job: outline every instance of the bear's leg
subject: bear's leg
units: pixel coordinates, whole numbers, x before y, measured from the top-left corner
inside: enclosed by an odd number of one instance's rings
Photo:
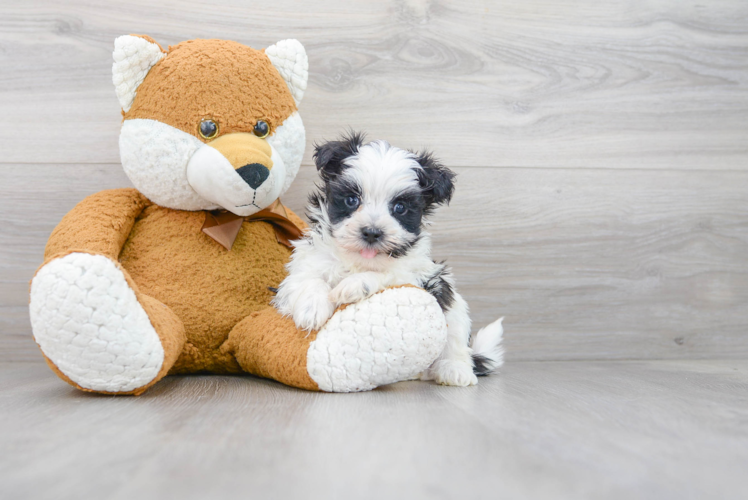
[[[270,307],[254,313],[235,326],[222,349],[232,352],[243,369],[250,373],[304,389],[332,392],[351,392],[369,390],[382,385],[415,378],[430,366],[445,347],[447,331],[444,316],[435,299],[426,291],[414,287],[389,288],[360,302],[339,309],[319,331],[310,333],[298,329],[292,319],[280,315],[275,309]]]
[[[125,271],[116,263],[107,257],[85,253],[72,253],[60,258],[54,259],[39,269],[31,284],[30,314],[34,336],[50,366],[61,378],[80,389],[92,392],[139,395],[165,375],[178,357],[186,339],[183,324],[173,311],[156,299],[140,293]]]
[[[284,384],[309,390],[319,390],[318,386],[309,375],[307,369],[307,353],[310,344],[316,337],[316,332],[310,333],[298,330],[292,319],[283,317],[271,306],[250,315],[236,325],[229,334],[229,339],[222,345],[222,350],[232,353],[243,370],[254,375],[279,381]]]

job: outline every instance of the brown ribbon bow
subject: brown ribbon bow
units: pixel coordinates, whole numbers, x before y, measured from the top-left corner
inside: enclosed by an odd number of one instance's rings
[[[205,221],[202,227],[202,231],[228,250],[231,249],[244,221],[250,222],[261,221],[270,223],[274,229],[277,241],[287,247],[292,249],[291,240],[299,239],[302,234],[301,229],[288,219],[288,213],[278,198],[272,205],[252,215],[243,217],[224,210],[206,212]]]

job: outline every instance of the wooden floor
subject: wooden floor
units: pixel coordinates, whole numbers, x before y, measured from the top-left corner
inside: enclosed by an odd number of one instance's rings
[[[147,0],[0,0],[0,498],[13,499],[405,498],[748,499],[748,2],[741,0],[591,0],[585,1],[387,0],[249,1]],[[310,62],[310,82],[300,109],[309,138],[301,172],[283,202],[300,211],[317,176],[311,162],[312,142],[332,138],[349,126],[404,147],[428,147],[458,173],[455,201],[434,218],[434,257],[448,260],[478,326],[504,314],[507,363],[501,374],[467,390],[403,382],[365,394],[326,395],[303,392],[259,379],[215,377],[168,378],[141,398],[96,397],[69,389],[41,361],[28,320],[28,284],[42,258],[45,241],[62,216],[84,197],[100,190],[130,185],[118,161],[120,111],[111,80],[113,39],[128,33],[148,34],[165,46],[193,38],[226,38],[260,48],[285,38],[297,38],[306,46]]]
[[[745,499],[748,484],[748,361],[608,361],[604,362],[518,362],[507,365],[499,376],[482,379],[478,386],[465,389],[447,388],[420,382],[401,383],[360,394],[322,394],[305,392],[251,377],[196,376],[167,378],[141,398],[85,395],[60,381],[41,363],[8,363],[0,366],[0,497],[11,499],[42,498],[185,499],[247,498],[406,499],[434,498],[629,499]]]

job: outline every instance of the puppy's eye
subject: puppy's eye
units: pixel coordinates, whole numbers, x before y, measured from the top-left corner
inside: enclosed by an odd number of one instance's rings
[[[254,127],[253,132],[256,136],[260,138],[264,138],[268,136],[270,129],[268,123],[262,120],[259,120]]]
[[[393,212],[396,214],[401,215],[405,213],[406,213],[407,209],[403,203],[397,202],[393,207]]]
[[[357,208],[360,202],[358,196],[352,195],[345,198],[345,202],[346,206],[352,209]]]
[[[207,140],[211,139],[216,137],[218,133],[218,126],[216,122],[211,119],[205,119],[200,122],[199,129],[199,133],[201,137]]]

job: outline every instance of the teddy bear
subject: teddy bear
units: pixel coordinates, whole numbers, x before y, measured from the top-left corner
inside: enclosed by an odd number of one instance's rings
[[[31,280],[29,309],[33,335],[51,369],[62,379],[81,390],[98,393],[139,395],[168,374],[251,374],[302,389],[336,392],[366,391],[385,384],[415,378],[435,360],[447,341],[444,315],[432,295],[416,287],[390,288],[360,302],[340,307],[319,331],[299,331],[292,319],[281,316],[269,303],[284,277],[294,241],[306,227],[304,221],[279,201],[301,168],[306,133],[298,109],[307,85],[308,61],[304,47],[297,40],[284,40],[259,51],[233,41],[196,39],[170,46],[167,52],[149,36],[129,35],[115,39],[113,79],[123,116],[119,142],[122,165],[134,187],[103,191],[87,197],[66,214],[47,240],[43,263]]]

